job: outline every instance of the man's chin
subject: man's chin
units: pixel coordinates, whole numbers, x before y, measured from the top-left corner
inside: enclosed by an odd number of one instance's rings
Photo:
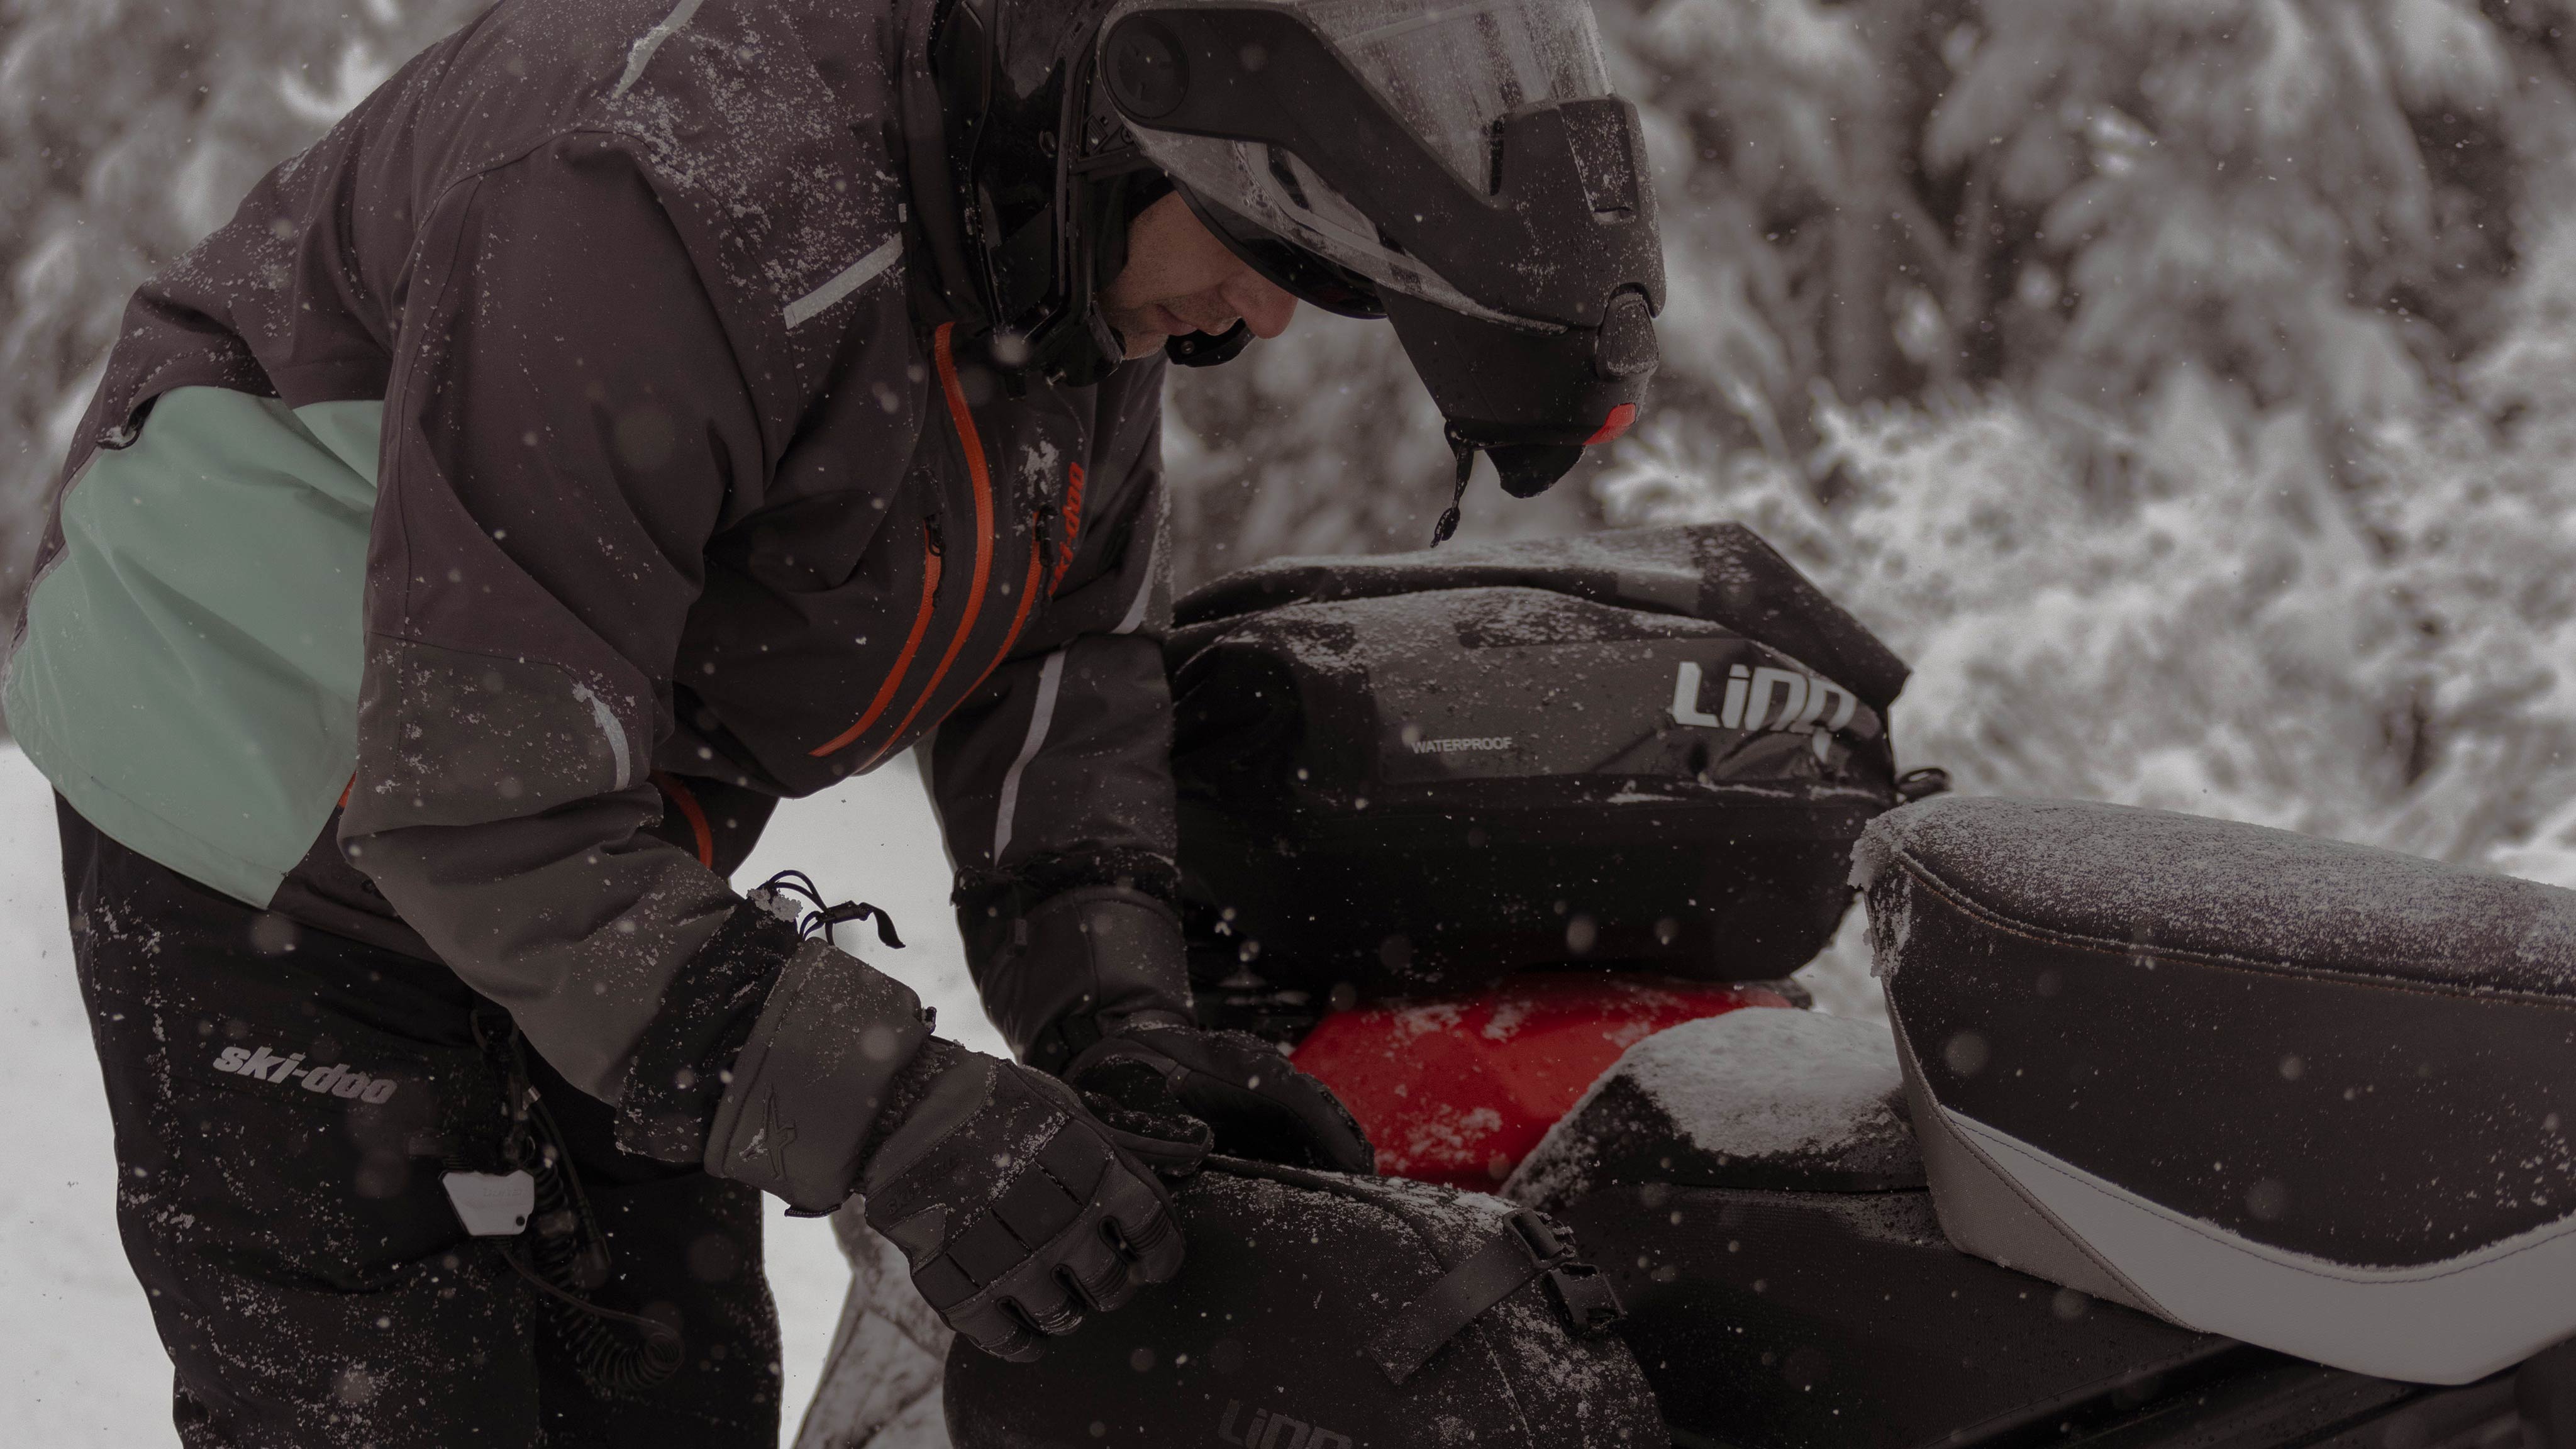
[[[1142,360],[1160,350],[1164,344],[1165,334],[1147,324],[1141,316],[1132,313],[1103,310],[1102,318],[1118,338],[1122,349],[1122,358],[1126,361]]]

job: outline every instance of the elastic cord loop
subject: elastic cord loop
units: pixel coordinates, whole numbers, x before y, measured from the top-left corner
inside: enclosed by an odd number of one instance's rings
[[[1477,446],[1459,433],[1455,425],[1445,428],[1445,436],[1455,455],[1456,469],[1455,485],[1451,502],[1436,526],[1430,546],[1436,548],[1453,536],[1463,517],[1463,498],[1472,478]]]

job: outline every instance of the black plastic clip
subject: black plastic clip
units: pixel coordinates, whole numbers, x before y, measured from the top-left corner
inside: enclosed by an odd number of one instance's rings
[[[1625,1312],[1609,1280],[1590,1264],[1571,1262],[1548,1269],[1547,1280],[1550,1296],[1577,1337],[1593,1337],[1605,1332],[1624,1320]]]

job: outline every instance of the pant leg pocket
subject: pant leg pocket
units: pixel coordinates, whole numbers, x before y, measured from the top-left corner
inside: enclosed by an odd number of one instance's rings
[[[223,1254],[247,1271],[358,1292],[380,1291],[467,1238],[440,1182],[450,1168],[498,1171],[508,1120],[502,1075],[478,1049],[427,1045],[344,1020],[236,1008],[165,1016],[159,1073],[167,1090],[154,1132],[169,1181],[160,1186],[201,1250]]]
[[[450,1165],[497,1171],[508,1124],[504,1081],[479,1050],[414,1041],[250,990],[94,992],[93,1020],[117,1109],[121,1163],[119,1213],[127,1248],[176,1367],[181,1434],[189,1444],[330,1446],[533,1445],[539,1433],[534,1306],[494,1241],[468,1237],[439,1182]]]

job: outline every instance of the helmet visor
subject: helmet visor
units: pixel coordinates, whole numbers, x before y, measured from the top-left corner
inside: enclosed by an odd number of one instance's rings
[[[1295,12],[1372,91],[1387,110],[1476,196],[1494,195],[1500,122],[1531,106],[1610,95],[1596,20],[1587,0],[1292,0],[1272,8]],[[1482,302],[1392,241],[1361,207],[1342,194],[1302,157],[1272,143],[1162,130],[1132,115],[1129,128],[1148,157],[1198,199],[1296,250],[1303,250],[1374,284],[1488,321],[1531,326],[1532,320]],[[1240,6],[1242,0],[1129,0],[1109,22],[1138,11]]]
[[[1492,190],[1496,122],[1523,106],[1609,95],[1611,90],[1594,14],[1586,0],[1479,0],[1427,5],[1421,0],[1309,0],[1299,9],[1432,147],[1481,190]]]

